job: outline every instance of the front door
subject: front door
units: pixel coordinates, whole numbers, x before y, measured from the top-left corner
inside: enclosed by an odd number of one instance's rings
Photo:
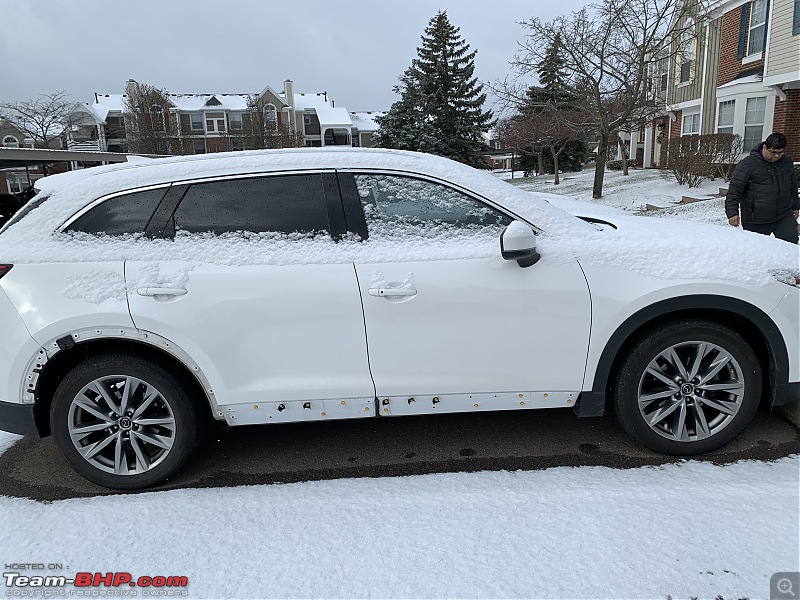
[[[356,263],[366,325],[370,363],[382,415],[568,406],[574,405],[583,382],[590,328],[590,301],[587,283],[577,261],[555,261],[546,256],[528,269],[501,258],[499,236],[511,219],[494,208],[438,183],[392,175],[356,174],[356,185],[365,211],[369,237],[364,246],[375,259]]]

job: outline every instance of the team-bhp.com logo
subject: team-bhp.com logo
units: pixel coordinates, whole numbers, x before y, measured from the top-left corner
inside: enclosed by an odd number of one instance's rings
[[[5,597],[30,597],[79,596],[137,596],[140,590],[142,596],[185,596],[189,594],[185,589],[188,585],[188,578],[184,576],[141,576],[134,578],[129,572],[114,572],[104,573],[76,572],[73,578],[60,575],[25,575],[14,571],[2,573],[6,588]],[[66,590],[67,585],[78,589]],[[131,588],[142,588],[137,590]]]

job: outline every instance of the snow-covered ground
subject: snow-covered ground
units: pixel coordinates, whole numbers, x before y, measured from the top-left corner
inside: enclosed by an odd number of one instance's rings
[[[0,497],[0,558],[6,568],[21,563],[58,563],[62,568],[49,571],[16,570],[24,575],[73,575],[77,572],[127,572],[134,576],[186,576],[190,598],[561,598],[769,598],[771,577],[777,571],[800,571],[800,457],[792,456],[771,463],[745,462],[724,466],[689,461],[669,466],[623,470],[595,467],[559,468],[530,472],[489,472],[328,481],[218,489],[185,490],[77,499],[44,504],[24,499]],[[693,191],[661,178],[657,171],[633,171],[627,179],[619,173],[606,173],[605,197],[596,205],[635,211],[646,204],[674,204],[683,195],[698,196],[716,191],[718,180]],[[545,178],[513,180],[523,189],[562,194],[591,202],[591,171],[567,175],[558,187]],[[675,218],[727,225],[720,198],[647,213],[641,218]],[[146,594],[147,589],[124,587],[99,592]],[[0,453],[17,439],[0,432]],[[5,588],[5,596],[22,597],[23,588]]]

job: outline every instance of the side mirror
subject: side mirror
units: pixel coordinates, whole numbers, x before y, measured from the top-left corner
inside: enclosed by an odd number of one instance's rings
[[[516,260],[521,268],[528,267],[534,265],[540,258],[540,254],[535,250],[536,242],[536,238],[532,228],[528,225],[520,221],[513,221],[510,225],[506,226],[501,235],[500,242],[502,258],[506,260]]]

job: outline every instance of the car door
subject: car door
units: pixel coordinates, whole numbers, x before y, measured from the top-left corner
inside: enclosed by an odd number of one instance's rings
[[[167,221],[164,234],[173,240],[163,258],[125,262],[125,278],[131,314],[136,326],[180,347],[208,380],[217,404],[234,424],[368,415],[362,404],[350,410],[353,398],[373,402],[374,390],[368,368],[362,310],[353,264],[326,262],[325,253],[335,244],[331,238],[344,230],[336,174],[296,173],[192,183]],[[310,400],[326,400],[339,411],[326,410],[324,405],[311,407]]]
[[[499,237],[511,218],[493,206],[439,182],[394,174],[366,173],[340,173],[341,188],[363,206],[368,238],[364,243],[364,259],[356,264],[366,326],[371,370],[382,415],[565,406],[574,405],[582,384],[587,354],[590,325],[590,296],[585,278],[576,260],[544,256],[528,269],[501,257]],[[345,208],[354,201],[345,199]]]

